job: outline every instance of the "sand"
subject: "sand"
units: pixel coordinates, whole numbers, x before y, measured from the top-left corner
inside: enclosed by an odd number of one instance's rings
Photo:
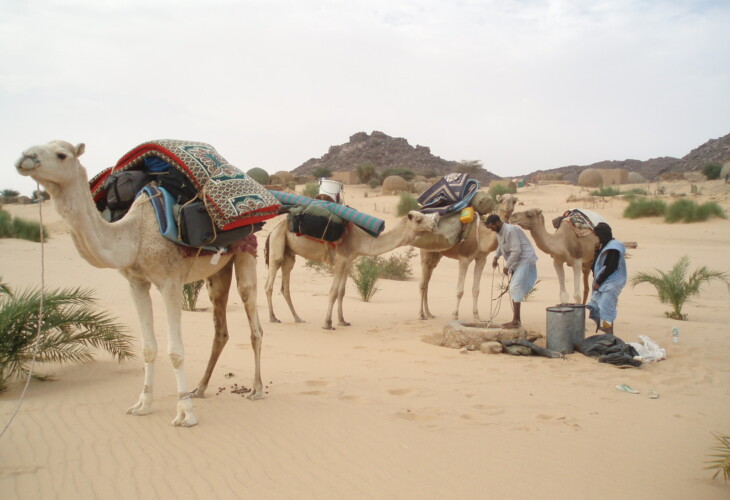
[[[276,285],[273,304],[282,324],[269,323],[263,287],[267,272],[263,259],[263,243],[275,222],[269,222],[259,234],[258,309],[264,329],[262,364],[266,398],[255,402],[230,391],[233,384],[251,386],[253,361],[245,315],[235,291],[229,307],[230,340],[213,375],[206,399],[193,400],[199,424],[192,428],[173,428],[177,391],[164,336],[164,315],[159,294],[153,292],[160,353],[156,371],[154,413],[140,418],[125,414],[142,390],[143,360],[118,363],[102,352],[86,365],[37,366],[38,371],[55,375],[54,382],[32,382],[18,414],[0,441],[0,490],[5,498],[175,498],[338,499],[345,498],[502,499],[729,498],[730,484],[712,478],[705,464],[716,443],[713,433],[730,434],[730,316],[728,287],[712,283],[684,306],[690,321],[670,321],[652,286],[626,287],[620,298],[616,335],[629,343],[646,334],[667,350],[668,360],[624,370],[575,353],[559,359],[464,352],[433,345],[452,315],[458,263],[444,258],[431,279],[430,306],[437,319],[418,321],[419,257],[412,257],[413,278],[404,282],[384,281],[370,303],[363,302],[350,280],[343,308],[353,326],[322,330],[330,277],[305,266],[299,258],[293,271],[292,292],[296,308],[307,323],[295,324]],[[691,269],[701,265],[729,272],[730,221],[715,219],[702,223],[669,225],[658,219],[623,220],[624,201],[566,203],[567,196],[585,194],[576,186],[546,185],[519,188],[520,209],[542,208],[548,221],[570,207],[590,208],[606,217],[620,240],[639,243],[630,252],[629,273],[670,268],[683,254],[691,256]],[[42,272],[48,288],[78,286],[95,288],[100,304],[137,335],[139,327],[125,280],[114,270],[93,268],[78,256],[66,227],[47,203],[41,215],[53,234],[44,246],[21,240],[0,239],[0,276],[15,289],[40,284]],[[183,312],[186,373],[190,387],[197,383],[207,361],[212,337],[211,305],[203,291],[196,312]],[[557,281],[550,257],[538,250],[538,288],[523,306],[523,322],[528,329],[545,332],[546,308],[559,302]],[[394,225],[397,196],[379,196],[363,187],[347,186],[345,194],[349,205],[386,220],[386,229]],[[730,211],[729,189],[720,181],[701,182],[699,201],[714,200]],[[0,415],[4,426],[18,404],[24,381],[15,381],[0,396]],[[479,306],[483,319],[489,316],[492,270],[486,267]],[[38,219],[38,206],[5,206],[14,215]],[[460,311],[462,319],[471,320],[471,271]],[[663,183],[668,192],[690,193],[689,182]],[[615,390],[616,384],[628,384],[640,391],[638,396]],[[511,319],[509,303],[503,303],[496,321]],[[671,343],[672,326],[680,328],[680,343]],[[647,397],[651,388],[661,394],[657,400]]]

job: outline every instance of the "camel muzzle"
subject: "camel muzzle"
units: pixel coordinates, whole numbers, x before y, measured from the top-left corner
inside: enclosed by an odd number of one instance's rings
[[[36,154],[24,154],[16,163],[16,168],[21,174],[25,174],[38,168],[41,163]]]

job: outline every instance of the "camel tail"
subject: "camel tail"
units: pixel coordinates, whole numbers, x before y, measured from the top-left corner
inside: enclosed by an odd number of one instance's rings
[[[271,234],[267,235],[267,236],[264,248],[264,258],[266,267],[270,266],[269,265],[269,242]]]

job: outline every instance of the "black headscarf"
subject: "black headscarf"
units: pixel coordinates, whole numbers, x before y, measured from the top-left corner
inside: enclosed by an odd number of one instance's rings
[[[594,230],[594,232],[599,239],[602,248],[613,238],[611,227],[606,223],[602,222],[597,224]]]

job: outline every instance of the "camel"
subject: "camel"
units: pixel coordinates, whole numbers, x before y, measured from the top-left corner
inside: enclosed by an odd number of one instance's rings
[[[510,223],[518,225],[524,229],[529,230],[538,248],[552,257],[560,286],[560,303],[568,303],[569,299],[565,283],[565,273],[563,264],[573,267],[574,285],[574,303],[586,303],[589,291],[588,281],[595,253],[595,247],[599,239],[592,233],[586,236],[579,237],[566,220],[562,222],[556,232],[551,234],[546,231],[543,212],[539,209],[531,209],[525,211],[513,213],[510,219]],[[583,273],[583,292],[581,297],[580,269]]]
[[[421,259],[420,304],[419,319],[425,320],[436,317],[430,313],[428,305],[428,286],[434,270],[443,256],[459,260],[459,273],[456,296],[456,304],[452,316],[454,320],[458,319],[459,306],[464,293],[464,286],[466,274],[471,261],[475,262],[473,285],[472,289],[473,305],[473,317],[475,321],[481,321],[478,312],[478,300],[481,278],[488,254],[496,250],[497,246],[496,234],[484,228],[479,219],[475,219],[466,239],[445,250],[435,251],[422,247],[420,254]],[[498,207],[498,214],[503,221],[508,221],[513,212],[518,198],[511,194],[497,195]]]
[[[273,312],[272,299],[273,287],[277,272],[281,267],[282,273],[281,291],[296,322],[304,322],[295,311],[290,294],[290,276],[297,254],[309,260],[331,263],[334,275],[328,298],[328,307],[323,328],[333,331],[332,318],[334,302],[338,300],[338,326],[349,326],[343,315],[343,300],[347,278],[354,260],[359,256],[376,256],[408,244],[414,240],[420,232],[434,232],[438,221],[437,217],[422,214],[416,211],[410,211],[408,215],[402,218],[394,228],[374,238],[356,225],[351,224],[339,243],[334,246],[324,242],[319,242],[302,236],[298,236],[290,231],[286,219],[279,223],[267,238],[264,251],[266,264],[269,268],[265,289],[271,322],[280,323]]]
[[[213,368],[228,338],[226,308],[234,267],[237,280],[237,287],[247,314],[255,363],[253,387],[249,399],[264,398],[260,369],[260,353],[263,333],[256,310],[256,257],[247,252],[221,256],[217,262],[208,257],[184,258],[175,244],[161,236],[154,210],[146,195],[139,196],[125,217],[114,223],[108,223],[99,214],[92,199],[86,170],[78,160],[85,150],[85,144],[73,145],[64,141],[54,141],[45,145],[35,146],[25,150],[15,166],[20,175],[32,177],[46,189],[54,201],[58,213],[70,226],[72,239],[80,255],[94,267],[117,269],[128,281],[139,318],[144,365],[144,385],[138,400],[126,413],[139,416],[152,413],[154,366],[157,354],[157,342],[154,335],[152,302],[149,291],[153,283],[164,299],[167,322],[168,352],[176,376],[178,395],[176,414],[172,425],[188,427],[197,423],[190,398],[204,396]],[[183,367],[185,358],[181,330],[181,294],[184,283],[200,280],[206,278],[214,313],[215,336],[207,368],[196,389],[188,393]]]

